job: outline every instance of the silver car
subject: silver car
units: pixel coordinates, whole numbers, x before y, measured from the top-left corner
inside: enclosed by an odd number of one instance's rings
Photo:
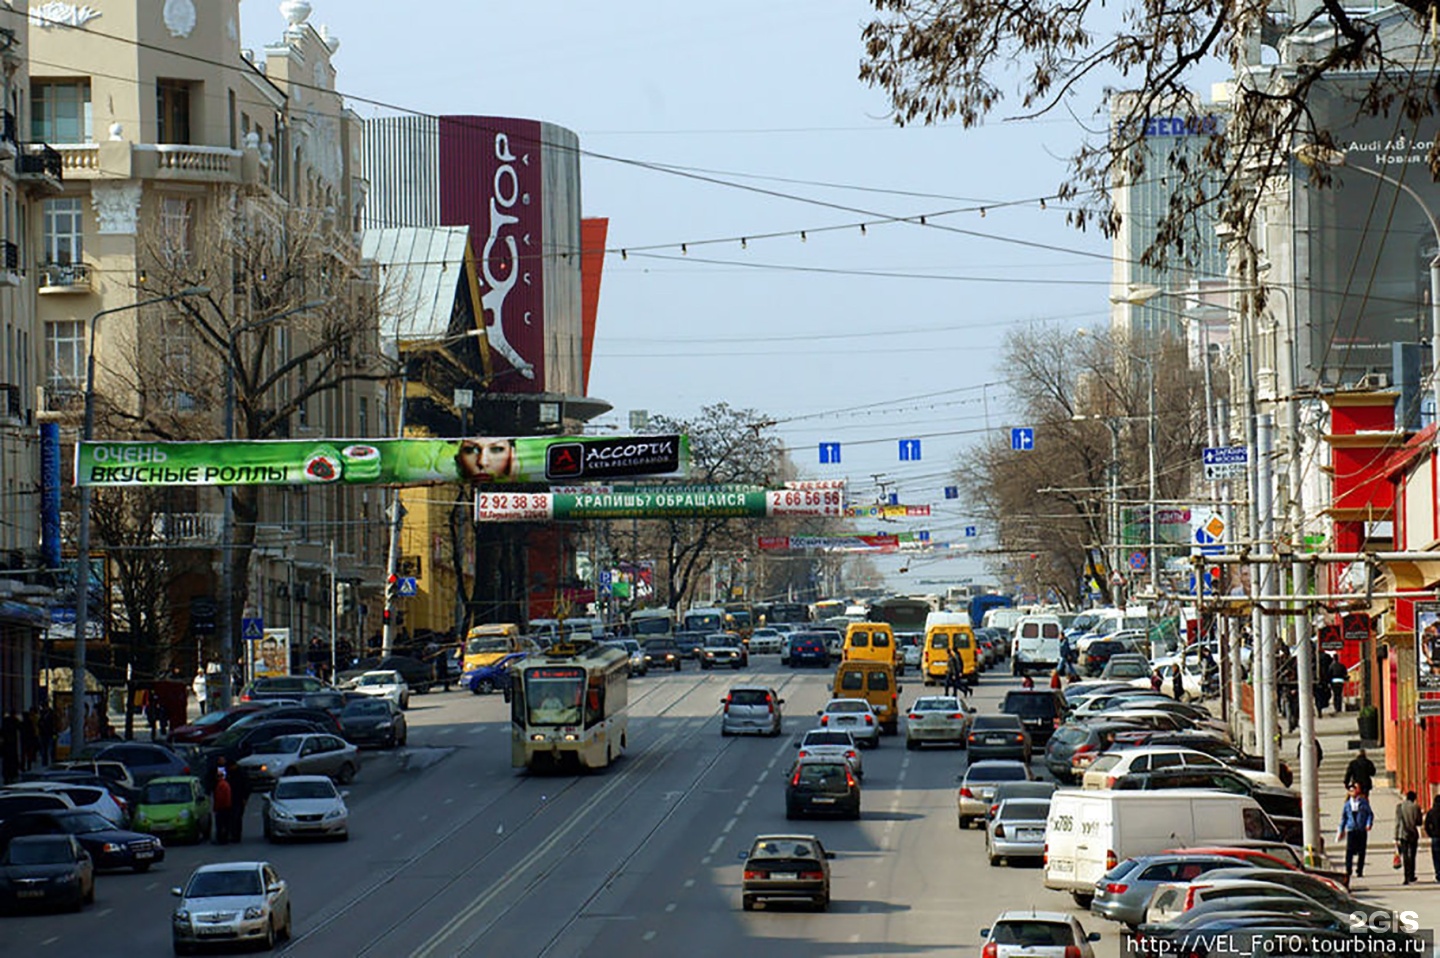
[[[986,823],[986,850],[989,864],[994,867],[1003,857],[1009,865],[1019,858],[1039,859],[1045,854],[1046,820],[1050,805],[1049,799],[1008,799],[1001,802],[993,817]]]
[[[851,733],[847,731],[824,729],[813,729],[805,733],[796,746],[798,750],[797,758],[805,758],[811,756],[844,760],[848,763],[857,778],[863,780],[864,776],[862,760],[858,744]]]
[[[722,736],[741,734],[762,734],[774,737],[780,735],[783,727],[783,715],[781,707],[785,700],[772,688],[748,685],[732,687],[726,697],[719,700],[723,706],[721,732]]]
[[[276,941],[290,938],[292,927],[291,906],[288,885],[268,862],[253,861],[203,865],[193,872],[184,888],[172,888],[172,894],[182,899],[172,916],[172,937],[175,954],[188,954],[203,945],[242,942],[273,948]]]
[[[1148,904],[1156,888],[1163,883],[1195,881],[1208,872],[1245,866],[1243,860],[1225,856],[1179,852],[1148,855],[1125,859],[1097,880],[1090,908],[1091,913],[1135,927],[1143,922]]]
[[[981,951],[985,958],[1067,958],[1072,955],[1081,958],[1095,958],[1091,943],[1100,939],[1100,934],[1086,931],[1075,918],[1065,913],[1028,910],[1007,911],[997,917],[992,927],[981,929],[981,935],[986,943]]]
[[[259,747],[258,751],[242,759],[237,764],[254,790],[266,790],[283,776],[317,774],[327,775],[346,785],[352,781],[359,767],[358,748],[337,736],[323,733],[281,735]]]
[[[926,696],[916,700],[907,713],[906,722],[906,744],[909,749],[917,749],[925,742],[949,743],[965,748],[973,709],[964,706],[957,698],[950,696]]]
[[[881,723],[870,704],[863,699],[850,698],[830,699],[825,709],[816,713],[820,718],[820,725],[828,728],[844,730],[853,734],[857,742],[868,747],[879,747]]]
[[[960,778],[960,787],[957,792],[957,804],[958,824],[961,829],[968,828],[972,821],[985,819],[995,791],[998,785],[1005,782],[1030,781],[1034,777],[1028,764],[1011,760],[991,760],[972,763]]]
[[[348,810],[344,800],[348,793],[337,790],[330,777],[316,775],[291,775],[280,779],[266,799],[264,814],[264,832],[267,840],[307,837],[348,840]]]

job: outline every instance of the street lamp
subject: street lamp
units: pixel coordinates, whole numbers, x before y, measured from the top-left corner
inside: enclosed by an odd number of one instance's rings
[[[87,484],[79,485],[77,506],[78,511],[75,630],[75,647],[72,677],[71,755],[76,754],[84,743],[85,689],[90,569],[91,487]],[[173,293],[99,311],[93,315],[89,323],[83,421],[80,440],[87,443],[93,439],[95,395],[95,345],[98,320],[103,316],[190,297],[210,295],[210,288],[196,286],[185,288]]]
[[[1121,417],[1107,417],[1076,414],[1071,417],[1073,422],[1103,421],[1111,433],[1111,458],[1107,471],[1107,484],[1109,492],[1109,506],[1107,510],[1107,525],[1111,541],[1109,561],[1109,572],[1111,581],[1114,585],[1119,572],[1120,533],[1119,528],[1119,474],[1120,470],[1119,433]],[[1117,602],[1117,606],[1123,608],[1122,604]]]

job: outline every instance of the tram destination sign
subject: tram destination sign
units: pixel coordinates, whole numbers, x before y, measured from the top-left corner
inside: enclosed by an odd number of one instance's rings
[[[839,490],[762,490],[758,491],[695,489],[680,487],[657,487],[653,489],[591,494],[479,492],[475,498],[475,521],[481,522],[547,521],[553,519],[678,518],[693,517],[837,517],[843,514],[843,493]]]

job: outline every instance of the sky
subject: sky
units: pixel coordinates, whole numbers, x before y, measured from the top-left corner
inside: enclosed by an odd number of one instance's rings
[[[957,463],[983,436],[1026,424],[1012,418],[1001,351],[1006,333],[1037,323],[1093,327],[1108,322],[1109,242],[1067,226],[1054,196],[1077,144],[1105,126],[1094,117],[1099,95],[1037,120],[1007,120],[1021,111],[1012,103],[981,127],[896,128],[882,94],[857,80],[869,4],[855,0],[734,0],[724,3],[438,0],[423,5],[361,0],[314,0],[310,23],[341,39],[335,62],[340,93],[431,114],[487,114],[544,120],[575,130],[580,140],[583,214],[611,220],[589,392],[616,409],[599,422],[626,430],[631,409],[683,418],[719,401],[768,416],[804,477],[848,479],[851,502],[873,502],[879,477],[902,503],[932,506],[931,518],[857,526],[857,532],[930,531],[932,540],[987,546],[986,528],[943,492]],[[987,579],[984,565],[961,549],[926,558],[884,557],[876,562],[897,591],[935,591],[927,582]],[[285,23],[272,0],[243,0],[243,44],[257,49],[279,38]],[[921,460],[900,462],[899,440],[920,438]],[[842,444],[840,464],[819,464],[821,442]],[[876,222],[925,213],[927,225]],[[362,118],[381,114],[378,107],[351,100]],[[654,164],[682,168],[689,176],[655,170]]]

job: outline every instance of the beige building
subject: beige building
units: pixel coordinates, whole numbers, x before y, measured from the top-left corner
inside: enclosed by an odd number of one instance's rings
[[[109,0],[93,6],[53,3],[31,8],[29,81],[15,92],[27,148],[57,174],[29,187],[46,193],[36,201],[23,261],[34,266],[43,351],[39,415],[61,419],[73,441],[85,390],[88,341],[93,335],[96,359],[97,439],[138,437],[223,438],[228,407],[237,438],[364,437],[389,432],[383,392],[374,384],[375,328],[363,326],[374,283],[360,258],[355,229],[365,190],[360,171],[359,125],[335,91],[335,39],[308,23],[310,3],[282,2],[281,36],[258,57],[241,44],[237,0]],[[231,540],[237,547],[235,593],[245,596],[243,614],[292,631],[291,641],[369,634],[358,607],[382,583],[385,551],[380,489],[237,490]],[[196,648],[218,649],[213,608],[225,609],[221,575],[222,497],[213,487],[159,489],[140,537],[166,552],[173,576],[162,609],[160,664],[193,669]],[[332,622],[332,581],[356,583],[358,600]]]

